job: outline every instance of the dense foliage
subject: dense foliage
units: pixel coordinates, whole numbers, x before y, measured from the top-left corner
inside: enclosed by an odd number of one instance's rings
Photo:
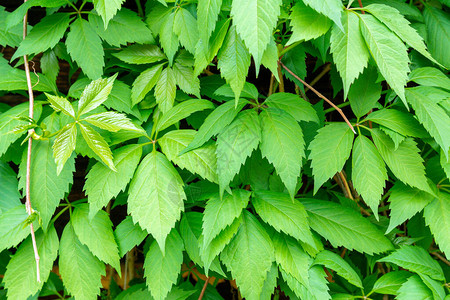
[[[214,288],[224,279],[240,291],[233,297],[251,300],[287,297],[294,299],[449,299],[450,263],[445,257],[450,254],[450,80],[446,74],[450,64],[450,1],[346,0],[149,0],[123,4],[125,0],[29,0],[13,11],[0,7],[0,83],[1,96],[28,95],[23,55],[33,58],[31,78],[36,97],[33,119],[28,119],[28,102],[11,106],[0,102],[0,275],[0,295],[12,299],[56,295],[60,298],[95,299],[99,296],[115,299],[220,299],[232,296]],[[32,138],[30,195],[33,213],[28,216],[23,200],[25,194],[28,138]],[[45,7],[45,15],[32,25],[22,41],[22,19],[34,7]],[[29,224],[34,224],[41,282],[37,281],[37,270]],[[75,199],[71,190],[81,180],[85,194]],[[130,273],[142,261],[143,273],[129,283]],[[62,91],[56,80],[70,83],[69,91]],[[66,65],[69,71],[62,74],[60,66]]]

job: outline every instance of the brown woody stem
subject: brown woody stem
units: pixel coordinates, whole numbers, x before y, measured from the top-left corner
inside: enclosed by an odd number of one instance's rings
[[[203,297],[207,287],[210,277],[207,277],[204,284],[200,294],[198,300],[202,300]]]

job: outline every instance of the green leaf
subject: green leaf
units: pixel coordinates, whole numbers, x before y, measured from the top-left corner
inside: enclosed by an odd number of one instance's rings
[[[378,129],[373,129],[371,132],[375,144],[379,152],[392,172],[399,180],[408,185],[422,190],[431,192],[430,188],[428,185],[423,164],[423,160],[419,153],[419,150],[415,142],[411,138],[405,139],[396,150],[394,144],[388,136]]]
[[[404,283],[402,285],[398,290],[397,300],[421,299],[426,300],[433,300],[433,294],[423,282],[418,275],[413,275]]]
[[[18,187],[17,175],[11,168],[7,163],[0,160],[0,189],[2,192],[0,195],[0,216],[5,212],[17,206],[21,205],[20,199],[21,197]]]
[[[407,108],[404,88],[408,78],[407,74],[409,71],[409,61],[407,49],[402,41],[384,25],[371,15],[366,14],[362,15],[359,15],[360,20],[361,32],[369,50],[376,63],[381,74],[390,86],[401,99]]]
[[[219,106],[210,114],[208,116],[200,127],[197,133],[192,141],[180,154],[180,155],[197,148],[201,146],[206,142],[212,137],[218,134],[224,128],[232,122],[236,116],[245,105],[246,103],[243,101],[239,101],[237,108],[232,101],[226,103]]]
[[[158,62],[166,58],[165,54],[161,50],[158,46],[154,45],[143,45],[135,44],[128,47],[117,53],[113,53],[113,57],[114,56],[127,63],[132,64],[147,64],[151,63]]]
[[[439,62],[447,68],[450,68],[450,58],[446,49],[450,48],[450,19],[447,13],[437,8],[427,5],[424,10],[423,14],[427,31],[428,38],[427,40],[430,52],[436,59]]]
[[[348,125],[344,123],[334,123],[319,129],[317,134],[309,146],[310,154],[308,158],[312,160],[311,165],[313,170],[314,182],[314,193],[330,178],[334,176],[336,173],[341,171],[351,152],[354,135]]]
[[[134,12],[123,7],[110,21],[106,29],[101,18],[94,14],[89,14],[89,21],[96,31],[99,36],[109,44],[112,46],[119,47],[126,44],[135,42],[143,44],[150,43],[154,43],[152,33],[138,15]]]
[[[254,59],[257,72],[258,73],[260,63],[264,52],[272,36],[273,31],[277,23],[277,21],[280,11],[281,0],[247,0],[243,1],[233,0],[231,7],[231,15],[237,32],[242,38]]]
[[[101,158],[101,159],[111,170],[116,171],[116,169],[113,162],[113,158],[112,153],[108,145],[102,136],[96,131],[92,127],[85,125],[81,123],[78,123],[79,127],[84,139],[91,150],[97,155]]]
[[[159,79],[161,74],[162,69],[165,64],[158,64],[146,70],[139,75],[135,80],[132,87],[131,94],[132,104],[133,106],[143,100],[146,94],[155,86]]]
[[[444,280],[444,275],[442,270],[439,264],[436,260],[432,259],[425,249],[418,246],[403,246],[399,249],[398,249],[387,256],[378,260],[378,261],[382,262],[386,262],[393,263],[403,268],[419,274],[429,276],[434,279],[439,280]]]
[[[396,295],[398,294],[398,290],[408,279],[412,274],[406,271],[394,271],[385,274],[380,277],[375,283],[372,289],[372,292],[380,294],[385,294]]]
[[[43,75],[44,73],[52,82],[56,82],[56,80],[60,70],[59,63],[58,59],[54,50],[49,50],[45,52],[44,52],[42,56],[40,62]]]
[[[440,163],[443,169],[448,178],[450,178],[450,162],[447,158],[445,153],[441,150],[440,153]],[[448,157],[448,154],[447,155]]]
[[[106,275],[105,265],[90,252],[87,246],[83,245],[76,236],[71,221],[66,226],[61,237],[60,245],[59,270],[64,286],[68,293],[77,298],[86,299],[95,299],[100,292],[101,286],[102,288],[101,277]]]
[[[146,134],[143,130],[137,127],[132,123],[130,119],[125,116],[124,114],[118,113],[111,111],[100,113],[90,115],[81,120],[85,121],[99,128],[107,130],[111,132],[116,132],[120,130],[135,131],[139,131],[144,135]]]
[[[169,233],[174,226],[176,221],[180,218],[180,214],[183,209],[183,202],[186,198],[183,188],[183,182],[179,175],[173,166],[161,152],[151,152],[141,162],[130,184],[128,202],[128,212],[133,218],[133,222],[138,222],[141,227],[149,232],[155,238],[163,252],[166,238]]]
[[[102,18],[104,22],[104,28],[106,29],[110,20],[112,19],[117,12],[121,7],[124,1],[125,0],[93,0],[94,7],[97,12],[99,13]]]
[[[332,24],[331,20],[324,15],[321,14],[312,9],[301,2],[297,2],[292,9],[292,11],[289,17],[291,21],[292,31],[293,32],[289,40],[286,45],[289,45],[301,41],[305,41],[319,37],[326,33],[330,28]]]
[[[358,287],[363,288],[362,282],[359,276],[355,270],[349,265],[350,264],[338,255],[333,252],[326,250],[324,250],[317,255],[314,261],[314,265],[318,264],[330,269],[334,270],[340,276],[344,278],[349,282],[354,285]]]
[[[307,214],[302,204],[297,200],[292,201],[287,194],[270,191],[256,191],[252,199],[252,203],[254,206],[256,211],[262,220],[274,227],[277,231],[281,231],[294,237],[299,240],[311,245],[315,246],[307,218]]]
[[[233,223],[233,221],[241,215],[243,209],[246,208],[250,197],[250,191],[236,189],[238,190],[233,190],[233,194],[231,195],[227,193],[222,198],[217,195],[209,199],[206,205],[203,217],[203,248],[207,248],[210,243],[220,232]]]
[[[155,92],[154,94],[157,102],[161,111],[165,113],[172,108],[175,100],[176,92],[176,80],[174,72],[172,68],[168,67],[162,71],[155,88]]]
[[[349,91],[348,96],[352,110],[357,117],[362,117],[375,107],[376,103],[380,99],[381,95],[382,87],[380,82],[377,82],[378,74],[375,68],[367,68],[355,81],[351,86]]]
[[[75,118],[75,112],[71,104],[67,99],[63,97],[55,96],[45,93],[50,104],[53,109],[58,112],[60,111],[67,115]]]
[[[106,79],[100,79],[93,81],[86,87],[84,89],[81,95],[78,105],[78,110],[77,115],[80,116],[96,108],[106,101],[107,98],[111,92],[113,85],[118,73]]]
[[[63,169],[66,162],[71,156],[73,151],[75,150],[76,144],[77,131],[75,123],[69,123],[62,128],[61,131],[57,134],[52,147],[53,151],[53,156],[55,160],[57,167],[57,175],[59,175]]]
[[[126,145],[113,151],[114,157],[114,165],[116,166],[117,172],[113,171],[100,162],[96,163],[89,172],[86,177],[86,182],[83,189],[87,192],[90,209],[89,210],[89,216],[91,220],[94,216],[102,207],[107,205],[110,200],[118,195],[120,191],[124,191],[128,183],[131,179],[141,158],[142,152],[142,145]]]
[[[181,120],[185,119],[193,113],[207,109],[214,109],[214,106],[211,101],[199,99],[190,100],[184,101],[172,108],[164,114],[159,120],[156,126],[155,132],[159,132],[180,121]]]
[[[119,250],[119,257],[122,257],[129,251],[134,247],[142,243],[142,242],[149,234],[144,230],[137,224],[133,224],[131,216],[127,216],[116,228],[114,232],[115,239],[116,239]]]
[[[383,23],[406,43],[416,50],[421,54],[432,61],[437,63],[427,50],[424,42],[422,38],[413,27],[410,26],[410,22],[396,9],[390,6],[381,4],[372,4],[365,7],[366,11],[370,12],[374,16]]]
[[[396,182],[390,190],[391,193],[389,197],[390,219],[389,226],[386,232],[389,232],[397,226],[401,224],[407,220],[411,218],[417,213],[423,210],[435,197],[428,193],[415,188],[412,188],[404,185],[400,182]],[[436,211],[437,214],[441,212]]]
[[[179,47],[179,39],[175,32],[174,20],[175,18],[175,12],[171,12],[173,13],[168,14],[163,18],[159,33],[161,45],[169,61],[170,66],[172,64],[174,56],[177,51]]]
[[[200,82],[198,78],[194,75],[194,71],[191,67],[185,66],[180,63],[176,59],[175,63],[173,67],[173,70],[177,85],[185,92],[188,94],[192,94],[200,98]]]
[[[366,203],[372,210],[376,218],[378,219],[378,206],[385,186],[385,182],[388,178],[386,168],[382,158],[373,144],[368,138],[362,135],[359,135],[354,142],[352,160],[352,181],[355,188],[360,194]]]
[[[427,89],[434,89],[427,87],[417,87],[415,88],[408,88],[406,91],[407,100],[411,105],[414,110],[416,115],[420,122],[427,130],[447,155],[450,148],[450,118],[447,112],[442,107],[438,105],[438,102],[427,94]]]
[[[244,86],[250,65],[250,55],[244,43],[239,36],[235,24],[229,29],[223,45],[218,54],[218,63],[217,65],[221,72],[221,75],[231,87],[235,95],[235,102],[236,104]]]
[[[118,80],[115,80],[113,87],[107,99],[103,104],[106,108],[111,108],[117,111],[122,112],[133,115],[139,119],[142,119],[141,113],[137,107],[132,107],[131,98],[131,91],[130,87],[126,84]]]
[[[87,204],[81,204],[76,207],[71,216],[71,222],[75,233],[82,244],[86,245],[93,254],[105,263],[109,264],[118,271],[120,271],[120,259],[117,244],[115,240],[111,222],[108,215],[105,211],[99,211],[93,218],[89,218],[89,208]]]
[[[55,13],[42,18],[33,28],[27,36],[21,43],[11,60],[13,60],[21,56],[28,54],[33,54],[43,52],[55,46],[61,39],[69,26],[70,18],[70,14],[64,13]]]
[[[261,293],[264,285],[265,280],[274,260],[274,247],[268,234],[256,218],[247,211],[243,211],[243,221],[236,235],[223,251],[221,255],[221,259],[230,271],[238,286],[243,297],[250,300],[259,299]]]
[[[261,59],[261,63],[267,68],[271,71],[277,81],[280,81],[279,75],[277,70],[278,66],[279,53],[278,50],[277,45],[273,38],[272,38],[267,46],[266,50],[265,50]]]
[[[174,33],[177,35],[181,45],[185,47],[190,53],[194,54],[196,45],[199,38],[199,33],[198,28],[197,21],[187,9],[183,8],[178,8],[176,11],[174,21]]]
[[[409,136],[418,137],[423,138],[428,136],[426,132],[416,119],[409,113],[394,109],[383,109],[370,113],[365,120],[369,120],[386,127],[402,135]]]
[[[450,255],[450,238],[448,233],[447,226],[450,225],[450,195],[443,192],[439,192],[438,197],[434,199],[431,203],[426,206],[424,211],[424,215],[426,223],[430,228],[431,232],[432,232],[436,242],[441,250],[448,256]]]
[[[166,251],[162,253],[157,241],[154,241],[147,252],[144,263],[144,276],[146,279],[147,286],[155,300],[161,300],[166,299],[166,296],[177,281],[178,275],[181,270],[181,265],[183,261],[183,250],[184,248],[183,241],[177,231],[174,228],[167,237],[165,244]]]
[[[12,14],[8,12],[2,7],[0,9],[0,45],[4,47],[8,45],[12,47],[18,47],[22,40],[23,32],[22,24],[16,24],[12,26],[7,26],[7,18]]]
[[[101,40],[90,23],[80,17],[75,20],[70,26],[70,31],[67,36],[66,42],[67,50],[71,57],[82,69],[85,74],[91,79],[98,79],[103,74],[104,58],[104,52]]]
[[[33,245],[32,241],[30,237],[21,244],[17,251],[12,257],[7,266],[3,281],[4,285],[7,290],[7,297],[13,299],[26,299],[30,296],[35,295],[42,287],[47,280],[58,252],[59,244],[58,236],[54,227],[52,225],[45,235],[41,229],[36,234],[36,244],[40,259],[39,266],[40,281],[37,280],[37,270]]]
[[[276,93],[271,95],[265,100],[264,104],[270,107],[281,109],[292,115],[296,121],[300,122],[302,121],[319,123],[319,119],[315,110],[310,103],[306,101],[299,96],[295,94],[287,93]]]
[[[384,252],[393,249],[391,242],[368,220],[360,215],[359,213],[351,208],[345,207],[335,203],[331,202],[314,199],[306,199],[301,201],[308,213],[309,221],[311,228],[330,241],[333,247],[344,246],[350,250],[354,249],[357,251],[369,254]]]
[[[277,264],[273,263],[271,268],[268,273],[261,294],[260,299],[262,300],[271,298],[272,294],[274,294],[274,290],[277,286],[278,270]]]
[[[192,130],[184,130],[176,130],[168,132],[158,141],[164,154],[166,154],[167,158],[176,164],[181,168],[184,168],[195,174],[198,174],[204,178],[212,182],[218,182],[216,171],[216,148],[215,144],[210,144],[205,146],[181,155],[178,154],[195,138],[196,131]]]
[[[268,108],[263,111],[260,115],[260,119],[262,130],[261,143],[260,147],[262,155],[267,158],[269,162],[273,164],[278,174],[285,185],[291,197],[295,198],[297,182],[300,172],[302,161],[304,157],[304,143],[303,134],[301,128],[295,119],[288,113],[283,110]]]
[[[254,150],[258,147],[261,139],[261,129],[258,114],[252,110],[247,110],[238,114],[238,115],[234,121],[222,130],[222,132],[218,135],[216,144],[217,148],[216,152],[218,160],[217,161],[217,171],[221,194],[233,179],[236,174],[238,174],[241,167]]]
[[[450,89],[450,79],[443,73],[439,69],[432,67],[424,67],[418,68],[413,70],[409,75],[409,80],[421,85],[427,86],[438,87],[445,89]]]
[[[199,0],[197,7],[197,19],[198,31],[203,42],[208,41],[210,37],[216,26],[216,25],[222,4],[222,0]]]
[[[0,215],[0,252],[11,247],[15,247],[18,244],[30,234],[30,227],[26,226],[26,221],[28,217],[26,210],[24,205],[18,205],[6,211],[2,211]],[[38,225],[37,220],[35,224]],[[38,226],[33,227],[37,229]]]
[[[444,297],[446,297],[446,294],[443,287],[440,282],[436,282],[438,281],[432,279],[428,276],[427,275],[419,274],[422,280],[425,284],[432,292],[434,299],[444,300]]]
[[[286,272],[292,276],[303,285],[308,286],[309,284],[308,274],[308,270],[311,264],[312,260],[305,252],[300,245],[298,241],[284,234],[280,233],[276,233],[272,235],[275,252],[275,260],[280,267]]]
[[[330,0],[326,1],[316,0],[304,0],[303,2],[307,5],[311,7],[311,8],[333,20],[336,25],[342,30],[343,26],[341,22],[341,16],[343,9],[343,5],[341,1],[339,0]]]

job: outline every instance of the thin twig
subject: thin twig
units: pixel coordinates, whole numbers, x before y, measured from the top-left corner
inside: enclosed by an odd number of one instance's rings
[[[31,206],[30,193],[31,166],[32,140],[31,136],[34,132],[34,129],[29,129],[30,138],[28,140],[27,162],[26,173],[26,202],[25,204],[28,215],[32,214],[33,210]],[[29,98],[29,116],[31,120],[34,115],[34,101],[33,88],[31,82],[30,70],[27,55],[24,55],[24,63],[27,82]],[[31,221],[30,226],[32,241],[36,264],[37,278],[37,282],[41,283],[40,276],[40,269],[39,264],[40,258],[38,252],[34,230],[33,224]],[[27,34],[27,25],[28,13],[25,13],[23,21],[23,39],[25,39]],[[24,0],[25,3],[28,0]]]
[[[272,95],[273,93],[273,88],[275,76],[272,73],[270,79],[269,88],[268,97]]]
[[[281,65],[285,66],[280,62],[282,61],[278,61],[278,66],[277,68],[279,80],[279,92],[285,92],[284,83],[283,75],[281,71]]]
[[[345,189],[344,192],[345,190],[346,197],[354,201],[354,198],[350,189],[347,181],[342,171],[340,172],[338,172],[338,174],[342,182]]]
[[[362,9],[363,7],[362,0],[358,0],[359,5]],[[365,11],[362,11],[362,14],[365,14]]]
[[[204,284],[200,294],[198,300],[201,300],[203,297],[207,287],[210,277],[207,277]]]
[[[431,252],[431,254],[435,256],[447,265],[450,266],[450,262],[444,257],[438,253],[436,252]]]
[[[347,124],[350,127],[354,134],[356,134],[356,132],[351,124],[341,109],[319,92],[310,85],[300,78],[295,74],[280,61],[281,66],[295,78],[305,85],[307,87],[312,91],[319,97],[324,100],[332,106],[335,110],[339,112],[339,113]]]

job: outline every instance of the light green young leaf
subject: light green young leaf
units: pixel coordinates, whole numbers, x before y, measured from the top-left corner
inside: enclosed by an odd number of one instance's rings
[[[450,79],[443,72],[436,68],[432,67],[424,67],[418,68],[413,70],[409,75],[409,80],[421,85],[427,86],[438,87],[449,90],[450,88]]]
[[[243,216],[243,221],[236,235],[223,251],[221,255],[221,259],[227,267],[231,273],[241,291],[243,297],[250,300],[254,300],[259,299],[268,273],[274,260],[274,247],[270,237],[258,220],[249,212],[244,209]]]
[[[350,208],[331,202],[314,199],[306,199],[301,201],[308,213],[309,221],[311,228],[330,241],[333,247],[344,246],[350,250],[354,249],[357,251],[368,254],[384,252],[393,249],[393,245],[370,221],[363,217],[356,211]]]
[[[289,45],[301,41],[307,41],[311,39],[314,39],[326,33],[330,29],[332,22],[329,18],[324,15],[317,12],[300,1],[295,4],[289,17],[291,21],[292,31],[293,32],[289,40],[286,45]]]
[[[440,154],[440,163],[444,171],[448,178],[450,178],[450,159],[447,159],[448,155],[448,154],[446,155],[441,149]]]
[[[333,20],[336,25],[342,30],[343,29],[343,25],[341,21],[341,17],[343,9],[344,8],[342,2],[339,0],[330,0],[326,1],[318,0],[304,0],[303,2],[318,12],[326,16],[332,20]]]
[[[436,242],[441,250],[448,256],[450,255],[450,237],[448,233],[448,227],[450,224],[450,195],[444,192],[439,192],[437,197],[429,204],[425,207],[424,214],[425,220],[431,231],[432,232]]]
[[[447,13],[440,9],[427,5],[424,10],[423,14],[427,31],[428,38],[427,40],[430,53],[435,57],[438,62],[439,62],[447,68],[450,68],[450,57],[445,49],[449,49],[450,45],[450,19]]]
[[[133,106],[143,100],[145,96],[155,85],[160,77],[162,69],[165,64],[160,64],[153,66],[141,73],[135,80],[132,87],[131,94],[131,98]]]
[[[76,144],[77,130],[74,122],[69,124],[65,125],[57,135],[52,146],[54,159],[57,166],[57,176],[61,173],[66,162],[71,156],[73,151],[75,150]]]
[[[0,160],[0,189],[2,192],[0,195],[0,215],[13,208],[17,206],[21,205],[21,196],[19,192],[18,186],[17,175],[9,165],[9,164]]]
[[[81,120],[85,121],[99,128],[107,130],[111,132],[116,132],[120,130],[137,131],[141,132],[144,136],[146,134],[143,130],[135,126],[131,121],[126,115],[111,111],[100,113],[90,115]]]
[[[428,288],[423,282],[418,275],[413,275],[404,283],[402,285],[398,290],[397,300],[421,299],[426,300],[434,300],[432,292]]]
[[[155,91],[154,95],[161,111],[165,113],[172,108],[175,100],[176,92],[176,82],[175,73],[173,69],[168,67],[162,71],[156,84]]]
[[[321,299],[325,300],[332,299],[328,292],[328,281],[324,278],[326,278],[326,274],[322,267],[318,266],[314,266],[309,269],[308,273],[310,284],[308,287],[303,285],[298,281],[294,277],[287,273],[282,269],[280,271],[284,280],[285,280],[290,289],[296,294],[291,297],[297,296],[300,299],[312,299],[317,300]]]
[[[304,142],[302,129],[294,118],[288,113],[283,110],[272,108],[267,108],[260,115],[260,119],[262,130],[261,144],[260,147],[262,155],[267,158],[269,162],[273,164],[278,174],[285,185],[291,197],[294,198],[296,191],[297,182],[300,172],[302,161],[304,157]]]
[[[450,118],[447,112],[440,106],[436,100],[427,93],[427,89],[435,89],[428,87],[416,87],[406,89],[406,98],[414,110],[416,115],[420,122],[427,130],[446,154],[447,154],[450,149]]]
[[[89,147],[95,154],[99,156],[104,163],[113,171],[117,171],[114,165],[112,153],[108,145],[102,136],[96,131],[92,127],[85,125],[81,123],[78,123],[81,132],[84,139]]]
[[[264,104],[270,107],[281,109],[288,113],[292,115],[297,122],[305,121],[306,122],[312,122],[319,123],[319,119],[315,110],[310,103],[306,101],[299,96],[295,94],[287,93],[275,93],[266,98]]]
[[[102,286],[101,277],[106,275],[105,265],[91,253],[87,246],[83,245],[76,236],[71,221],[66,226],[61,237],[60,245],[59,270],[64,286],[68,293],[77,298],[86,299],[96,299]]]
[[[398,249],[387,256],[378,260],[378,261],[382,262],[386,262],[393,263],[403,268],[419,274],[429,276],[434,279],[439,280],[444,280],[444,275],[442,269],[437,261],[431,258],[431,257],[426,250],[418,246],[403,246],[399,249]]]
[[[198,31],[203,42],[208,41],[210,37],[216,26],[216,25],[222,4],[222,0],[199,0],[197,7],[197,19]]]
[[[408,279],[412,274],[406,271],[392,271],[385,274],[380,277],[375,283],[373,287],[371,292],[381,294],[385,294],[396,295],[398,294],[398,290]]]
[[[252,200],[255,210],[262,219],[264,221],[280,232],[281,231],[292,236],[297,239],[313,246],[315,246],[307,218],[307,214],[302,204],[297,200],[292,201],[287,194],[270,191],[256,191]]]
[[[354,135],[348,125],[344,123],[334,123],[318,130],[318,133],[314,139],[310,144],[309,149],[311,152],[308,158],[312,160],[311,165],[313,170],[314,182],[314,193],[330,178],[334,176],[336,173],[341,171],[351,152]]]
[[[312,260],[307,253],[303,250],[298,241],[282,233],[274,233],[272,236],[275,252],[275,260],[280,267],[287,273],[292,276],[304,286],[309,286],[308,270],[312,262]]]
[[[231,15],[237,32],[242,38],[254,59],[257,72],[258,75],[259,66],[264,52],[272,36],[273,30],[275,28],[280,11],[281,0],[244,0],[246,1],[233,0],[231,7]]]
[[[212,102],[208,100],[196,99],[184,101],[177,105],[172,108],[168,111],[161,117],[157,123],[155,131],[159,132],[180,121],[188,117],[193,113],[207,109],[214,109],[214,106]]]
[[[210,144],[181,155],[178,154],[194,139],[196,132],[197,131],[184,129],[186,130],[174,130],[167,133],[158,141],[161,147],[162,152],[166,154],[167,158],[173,162],[181,168],[185,168],[194,174],[197,174],[212,182],[218,182],[216,171],[217,167],[216,152],[216,144]]]
[[[191,94],[197,96],[197,98],[200,98],[200,82],[197,76],[195,76],[192,67],[185,66],[179,63],[176,58],[173,68],[173,70],[177,85],[185,92],[188,94]]]
[[[70,14],[66,13],[55,13],[42,18],[39,23],[36,24],[27,36],[21,43],[19,47],[11,59],[12,60],[27,54],[33,54],[43,52],[55,46],[61,39],[69,26],[70,18]]]
[[[149,234],[144,230],[137,224],[133,224],[131,216],[127,216],[116,228],[114,231],[114,235],[119,249],[119,257],[122,257],[129,251],[134,247],[142,243],[142,242]]]
[[[425,175],[425,169],[423,165],[423,160],[419,153],[420,151],[414,141],[410,138],[404,140],[396,149],[391,139],[379,129],[373,129],[371,132],[375,144],[379,152],[390,169],[395,176],[404,183],[410,186],[418,188],[424,191],[432,192],[429,187]]]
[[[233,179],[236,174],[238,174],[241,167],[254,150],[258,147],[261,139],[261,129],[258,114],[252,110],[247,110],[240,113],[232,123],[223,129],[221,133],[218,135],[216,144],[217,148],[216,152],[217,156],[217,171],[221,194]]]
[[[113,53],[113,57],[114,56],[127,63],[132,64],[147,64],[157,62],[162,60],[166,58],[165,54],[161,50],[157,45],[145,45],[135,44],[128,47],[117,53]]]
[[[270,299],[274,291],[277,286],[278,270],[276,263],[273,263],[271,268],[268,273],[260,296],[260,300]]]
[[[174,20],[175,18],[175,12],[166,15],[163,20],[159,31],[160,41],[162,47],[169,61],[170,66],[171,65],[174,57],[179,47],[179,39],[175,32]]]
[[[232,122],[236,116],[245,105],[246,103],[243,101],[239,101],[237,108],[232,100],[226,103],[219,106],[212,112],[208,116],[200,127],[197,133],[192,141],[180,154],[181,155],[188,152],[201,146],[206,142],[212,137],[218,134],[224,128]]]
[[[281,81],[280,80],[277,69],[278,67],[279,52],[278,51],[277,45],[273,38],[272,38],[267,46],[266,50],[265,50],[261,59],[261,63],[262,63],[264,67],[268,68],[272,73],[277,81]]]
[[[173,166],[162,153],[154,151],[146,156],[140,164],[131,182],[129,190],[128,207],[128,213],[132,215],[134,223],[138,222],[142,229],[147,230],[155,238],[163,252],[166,238],[177,221],[180,217],[180,213],[184,209],[183,202],[186,198],[183,188],[183,181]]]
[[[237,103],[247,77],[249,66],[250,68],[250,55],[246,47],[238,34],[235,24],[229,29],[223,45],[218,54],[218,67],[221,72],[221,76],[226,79],[227,83],[229,83],[235,95],[235,103]]]
[[[368,206],[372,209],[374,215],[378,220],[378,205],[385,186],[385,182],[388,178],[386,168],[382,158],[373,144],[368,138],[362,135],[359,135],[354,142],[352,160],[352,179],[354,187],[360,194]]]
[[[105,263],[109,264],[118,271],[120,271],[120,259],[117,244],[115,240],[111,222],[108,215],[105,211],[99,211],[93,218],[89,218],[89,209],[88,204],[82,204],[77,206],[72,215],[71,222],[75,233],[82,244],[86,245],[93,254]]]
[[[178,276],[181,270],[181,265],[183,262],[183,252],[184,248],[183,241],[176,229],[173,229],[167,237],[165,244],[165,252],[161,251],[157,241],[154,241],[147,252],[144,263],[144,276],[146,279],[147,286],[155,300],[164,300],[174,284],[176,283]]]
[[[423,210],[435,197],[428,193],[415,188],[408,187],[400,182],[396,182],[390,190],[391,193],[389,197],[390,219],[389,226],[386,232],[389,232],[397,226],[401,224],[407,220],[411,218],[417,213]]]
[[[175,14],[174,23],[174,32],[178,37],[181,45],[185,47],[186,50],[193,54],[195,53],[195,48],[199,38],[199,33],[198,28],[197,21],[187,9],[181,7],[181,8],[177,9]]]
[[[58,112],[61,111],[65,114],[69,116],[71,116],[75,118],[75,112],[71,104],[67,99],[63,97],[55,96],[45,93],[50,104],[53,109]]]
[[[80,116],[96,108],[106,101],[112,89],[114,82],[117,77],[118,73],[106,79],[100,79],[93,81],[86,87],[84,89],[81,95],[78,105],[78,110],[77,115]]]
[[[84,188],[88,196],[89,206],[90,204],[89,215],[91,220],[102,207],[107,205],[110,200],[118,195],[120,191],[124,190],[131,179],[140,160],[142,153],[142,146],[138,145],[126,145],[113,151],[114,157],[114,165],[116,166],[117,172],[113,171],[100,162],[96,163],[89,172],[86,177],[86,181]]]
[[[415,118],[409,113],[394,109],[383,109],[370,113],[365,120],[369,120],[386,127],[402,135],[423,138],[428,137],[427,133]]]
[[[352,110],[358,118],[362,117],[368,113],[375,105],[380,98],[382,89],[381,82],[377,82],[378,74],[375,68],[369,67],[359,76],[351,86],[349,91],[348,96]]]
[[[330,41],[331,43],[330,48],[333,58],[343,82],[344,94],[344,98],[346,98],[351,84],[359,75],[367,65],[369,58],[369,52],[360,31],[360,24],[357,15],[352,12],[345,10],[342,18],[343,22],[344,32],[336,25],[332,28]]]
[[[58,252],[59,244],[58,236],[54,227],[52,225],[45,234],[41,229],[36,234],[36,244],[40,259],[39,266],[40,282],[37,281],[37,270],[34,251],[31,236],[21,244],[17,251],[12,257],[7,266],[3,281],[6,289],[8,298],[13,299],[25,299],[36,294],[47,280]]]
[[[0,215],[0,252],[11,247],[15,247],[18,244],[30,234],[30,228],[26,225],[25,221],[27,220],[28,216],[24,205],[18,205],[6,211],[2,211]],[[36,229],[38,228],[38,224],[37,219],[34,224]]]
[[[433,295],[434,299],[443,300],[446,295],[444,288],[441,283],[436,281],[436,280],[431,279],[429,276],[421,274],[419,274],[420,277],[425,284],[431,291]]]
[[[90,23],[80,17],[75,20],[70,26],[70,31],[67,36],[66,42],[67,50],[73,60],[81,67],[83,71],[89,78],[94,80],[99,78],[103,74],[104,60],[104,52],[101,40]]]
[[[380,72],[392,88],[401,99],[407,108],[404,88],[407,81],[409,69],[409,61],[407,49],[402,41],[384,25],[374,17],[365,13],[364,15],[359,15],[360,20],[361,32],[369,50],[377,65]]]
[[[333,252],[326,250],[324,250],[317,255],[314,261],[314,265],[318,264],[333,270],[340,276],[344,278],[349,282],[358,287],[363,288],[363,285],[361,279],[354,269],[342,258],[338,255]]]
[[[102,18],[104,22],[104,28],[106,29],[108,26],[109,21],[110,21],[121,7],[124,1],[125,0],[93,0],[94,7],[97,12],[99,13]]]
[[[208,200],[203,216],[203,243],[202,247],[205,249],[210,243],[220,232],[233,223],[235,219],[241,215],[242,211],[248,204],[250,196],[250,191],[235,189],[232,195],[226,193],[222,199],[217,195]]]

